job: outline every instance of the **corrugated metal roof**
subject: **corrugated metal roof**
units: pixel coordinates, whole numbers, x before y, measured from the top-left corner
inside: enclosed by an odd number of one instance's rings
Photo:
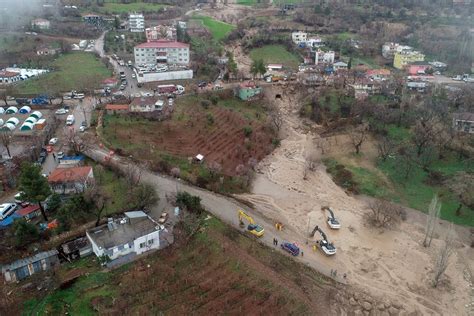
[[[129,218],[134,218],[147,217],[147,215],[142,211],[131,211],[129,212],[124,212],[125,216],[127,216]]]
[[[2,268],[2,273],[3,273],[8,270],[15,270],[19,268],[38,261],[51,257],[58,254],[58,250],[51,250],[49,251],[41,252],[33,256],[15,261],[14,262],[7,265],[3,265]]]

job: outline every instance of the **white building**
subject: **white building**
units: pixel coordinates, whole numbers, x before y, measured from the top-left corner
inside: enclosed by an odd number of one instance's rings
[[[394,56],[396,52],[409,51],[413,50],[413,48],[409,46],[401,45],[397,43],[387,42],[382,47],[382,54],[384,58],[388,59],[392,59]]]
[[[148,28],[145,29],[145,33],[147,41],[147,42],[151,42],[161,40],[174,40],[176,39],[177,31],[175,27],[168,26],[164,25],[160,25]]]
[[[5,70],[0,70],[0,85],[4,85],[11,84],[17,82],[21,80],[21,77],[20,72],[11,71]]]
[[[292,35],[292,40],[295,44],[306,43],[307,41],[307,34],[308,33],[299,31],[297,32],[293,32]]]
[[[117,220],[109,219],[107,224],[87,230],[86,235],[92,245],[92,249],[97,257],[107,256],[109,260],[113,261],[126,256],[131,259],[136,256],[144,253],[148,251],[160,248],[160,233],[163,233],[164,228],[142,211],[124,212],[125,217]]]
[[[31,21],[31,27],[35,29],[49,29],[50,27],[50,21],[45,19],[38,18]]]
[[[150,112],[162,110],[164,104],[163,100],[158,100],[157,98],[153,97],[139,97],[133,99],[129,106],[130,106],[130,112]]]
[[[136,65],[152,65],[160,63],[187,65],[189,64],[190,60],[189,44],[174,41],[160,40],[159,41],[149,42],[138,45],[134,47],[134,56]]]
[[[129,16],[129,28],[130,32],[144,32],[145,28],[145,23],[144,16],[143,14],[135,13],[130,13]]]
[[[321,38],[309,38],[306,42],[306,46],[315,48],[323,46],[323,42]]]
[[[335,52],[333,51],[324,52],[324,51],[319,50],[315,52],[315,63],[316,65],[320,63],[333,64],[335,59]]]

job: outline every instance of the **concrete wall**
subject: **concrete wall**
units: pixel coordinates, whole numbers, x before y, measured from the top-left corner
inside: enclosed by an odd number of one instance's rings
[[[157,81],[179,80],[186,79],[192,79],[193,77],[193,71],[191,70],[182,70],[178,71],[161,72],[151,73],[147,73],[140,75],[136,76],[139,83],[143,83]]]
[[[134,242],[134,246],[136,254],[138,255],[147,251],[154,249],[159,249],[160,243],[159,235],[160,233],[159,231],[155,231],[147,235],[137,238]],[[146,245],[145,247],[141,248],[140,247],[140,243],[145,243]],[[151,240],[153,240],[152,244],[147,243]]]

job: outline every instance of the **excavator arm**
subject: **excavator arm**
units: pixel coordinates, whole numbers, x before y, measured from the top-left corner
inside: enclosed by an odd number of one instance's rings
[[[242,210],[239,210],[238,215],[239,213],[239,218],[240,222],[243,222],[242,219],[246,219],[249,223],[250,224],[255,224],[255,222],[252,217],[247,214]]]

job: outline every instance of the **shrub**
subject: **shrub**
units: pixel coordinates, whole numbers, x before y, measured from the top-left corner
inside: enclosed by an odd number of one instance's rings
[[[215,95],[211,95],[210,98],[210,100],[213,105],[216,105],[218,102],[220,98],[218,97],[220,96],[218,96],[214,94]]]
[[[245,126],[243,129],[243,130],[245,137],[249,137],[252,133],[253,131],[251,127],[249,126]]]
[[[204,210],[203,206],[201,204],[201,198],[197,196],[194,196],[189,193],[184,191],[179,191],[176,197],[176,203],[179,207],[184,208],[188,211],[192,213],[201,214]]]
[[[202,100],[201,102],[201,106],[206,109],[208,109],[211,104],[208,100]]]

